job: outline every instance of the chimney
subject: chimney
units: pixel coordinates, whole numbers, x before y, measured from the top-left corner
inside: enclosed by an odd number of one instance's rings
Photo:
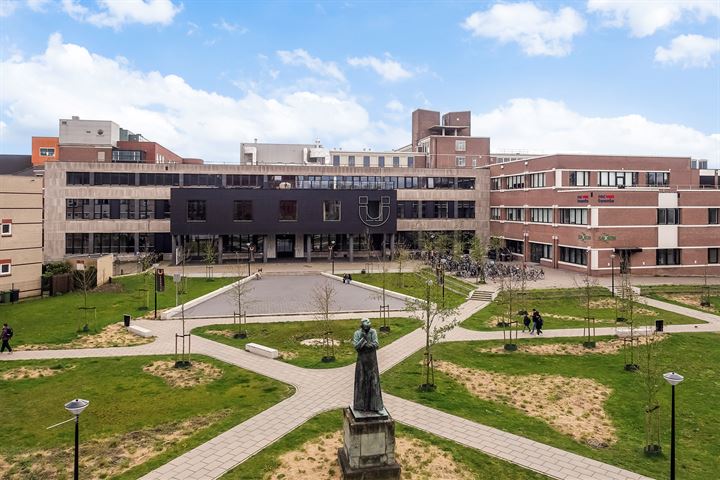
[[[78,120],[81,118],[78,116],[72,116],[72,118],[71,116],[72,120]]]

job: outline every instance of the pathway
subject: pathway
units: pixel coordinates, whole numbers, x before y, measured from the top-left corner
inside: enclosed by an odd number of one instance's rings
[[[142,478],[170,480],[189,479],[197,480],[217,478],[323,411],[345,407],[352,397],[353,365],[329,370],[311,370],[257,356],[232,347],[193,335],[193,351],[290,384],[296,388],[296,394],[163,465]],[[397,421],[449,439],[491,455],[557,479],[645,479],[641,475],[443,412],[385,393],[386,404]],[[151,329],[158,339],[153,343],[136,347],[96,349],[19,352],[2,360],[169,354],[174,352],[174,334],[180,329],[180,320],[167,321],[140,321],[136,323]],[[388,370],[424,346],[424,332],[418,329],[379,350],[378,357],[381,371]],[[650,305],[684,314],[690,314],[709,322],[701,326],[681,325],[668,327],[668,331],[720,331],[720,317],[649,299]],[[480,332],[457,327],[448,334],[447,341],[484,340],[502,338],[502,332]],[[456,320],[463,319],[486,306],[486,302],[468,301],[459,308]],[[546,330],[546,337],[582,336],[582,329]],[[187,321],[187,329],[218,322],[218,318]],[[598,329],[598,334],[614,334],[614,329]],[[543,455],[527,455],[527,452],[541,452]],[[507,446],[501,450],[498,445]]]

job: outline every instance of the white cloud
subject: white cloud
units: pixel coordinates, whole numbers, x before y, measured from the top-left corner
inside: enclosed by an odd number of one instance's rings
[[[669,48],[658,47],[655,52],[655,61],[661,63],[671,65],[679,64],[685,68],[694,67],[700,67],[705,68],[711,66],[713,56],[720,51],[720,38],[710,38],[699,35],[690,34],[678,36],[672,40]]]
[[[606,26],[619,27],[628,26],[635,37],[644,37],[654,34],[657,30],[665,28],[678,21],[685,18],[704,21],[709,17],[720,17],[720,3],[716,0],[654,0],[650,1],[630,0],[588,0],[587,11],[599,13],[604,17]]]
[[[564,7],[555,12],[540,9],[531,2],[510,4],[496,4],[486,11],[478,11],[467,17],[462,24],[463,28],[470,31],[473,36],[491,38],[503,43],[516,42],[527,55],[566,56],[572,51],[572,37],[583,32],[586,24],[581,15],[571,7]]]
[[[37,12],[41,12],[44,11],[44,7],[48,4],[50,0],[27,0],[27,4],[30,9]]]
[[[148,25],[153,24],[167,25],[171,24],[174,18],[182,9],[182,4],[176,5],[170,0],[124,0],[120,1],[106,0],[97,0],[99,9],[94,11],[84,6],[77,0],[62,0],[63,10],[75,20],[89,23],[98,27],[109,27],[117,30],[126,24],[137,23]]]
[[[0,143],[5,150],[10,145],[26,145],[30,136],[41,134],[56,134],[58,118],[78,115],[82,118],[112,119],[124,127],[142,134],[185,156],[198,156],[210,161],[238,162],[239,142],[255,138],[267,142],[305,142],[320,137],[326,145],[342,145],[360,148],[371,145],[375,148],[391,148],[402,144],[410,137],[407,131],[371,120],[367,110],[354,98],[342,92],[333,95],[297,90],[274,96],[262,95],[252,92],[236,97],[195,88],[177,75],[133,69],[131,63],[94,54],[81,46],[64,42],[59,34],[53,34],[44,53],[28,58],[17,56],[2,61],[0,69],[3,73],[3,110],[0,114],[0,121],[6,124],[0,131]]]
[[[227,21],[222,17],[219,22],[212,24],[216,29],[223,30],[231,33],[235,33],[244,34],[248,32],[248,29],[237,24],[232,23]]]
[[[20,5],[20,0],[0,0],[0,17],[6,17],[12,15],[17,9]]]
[[[517,98],[488,113],[472,116],[474,134],[491,137],[492,150],[525,150],[534,153],[579,153],[684,156],[707,159],[720,166],[720,134],[707,134],[683,125],[655,123],[640,115],[632,114],[615,117],[588,117],[569,109],[564,103],[543,99]]]
[[[281,50],[276,52],[279,57],[284,64],[298,66],[302,66],[323,77],[329,77],[338,81],[345,82],[346,78],[335,62],[325,62],[316,57],[312,57],[308,52],[303,49],[296,49],[291,51]]]
[[[392,82],[409,78],[414,75],[398,62],[392,59],[389,54],[386,54],[386,59],[380,59],[374,56],[358,57],[352,57],[347,60],[348,64],[354,67],[368,67],[372,69],[386,81]]]
[[[187,27],[186,36],[190,36],[194,35],[201,30],[200,26],[197,24],[193,22],[187,22]]]
[[[402,112],[404,111],[404,107],[402,103],[395,99],[393,99],[388,102],[385,106],[386,109],[393,112]]]

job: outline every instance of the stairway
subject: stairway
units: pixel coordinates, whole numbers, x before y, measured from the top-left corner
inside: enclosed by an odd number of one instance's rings
[[[469,300],[481,301],[486,302],[492,302],[494,295],[495,291],[484,290],[480,289],[476,289],[469,295]]]

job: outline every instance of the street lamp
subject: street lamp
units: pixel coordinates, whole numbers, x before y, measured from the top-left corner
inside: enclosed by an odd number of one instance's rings
[[[683,381],[685,377],[675,372],[669,372],[662,375],[672,388],[671,417],[671,448],[670,471],[670,480],[675,480],[675,386]]]
[[[158,273],[159,263],[154,263],[152,266],[154,270],[154,277],[153,275],[154,283],[154,319],[157,319],[157,302],[158,282],[158,278],[157,280]]]
[[[74,480],[78,480],[79,476],[79,416],[90,403],[88,400],[80,399],[75,399],[65,404],[65,407],[68,412],[75,416],[75,444],[74,467]]]
[[[612,295],[614,298],[615,294],[615,290],[614,269],[614,263],[616,256],[613,252],[611,255],[611,279],[612,277],[611,284]]]
[[[246,243],[246,245],[248,251],[248,258],[247,262],[248,270],[248,278],[251,274],[250,264],[252,255],[255,249],[255,245],[250,242]]]
[[[335,241],[331,241],[329,246],[330,252],[331,261],[332,265],[332,275],[336,274],[335,273],[334,268],[334,249],[336,245],[336,243]]]
[[[444,309],[445,307],[445,267],[447,260],[443,257],[440,261],[441,270],[440,273],[440,280],[442,287],[442,305]]]

